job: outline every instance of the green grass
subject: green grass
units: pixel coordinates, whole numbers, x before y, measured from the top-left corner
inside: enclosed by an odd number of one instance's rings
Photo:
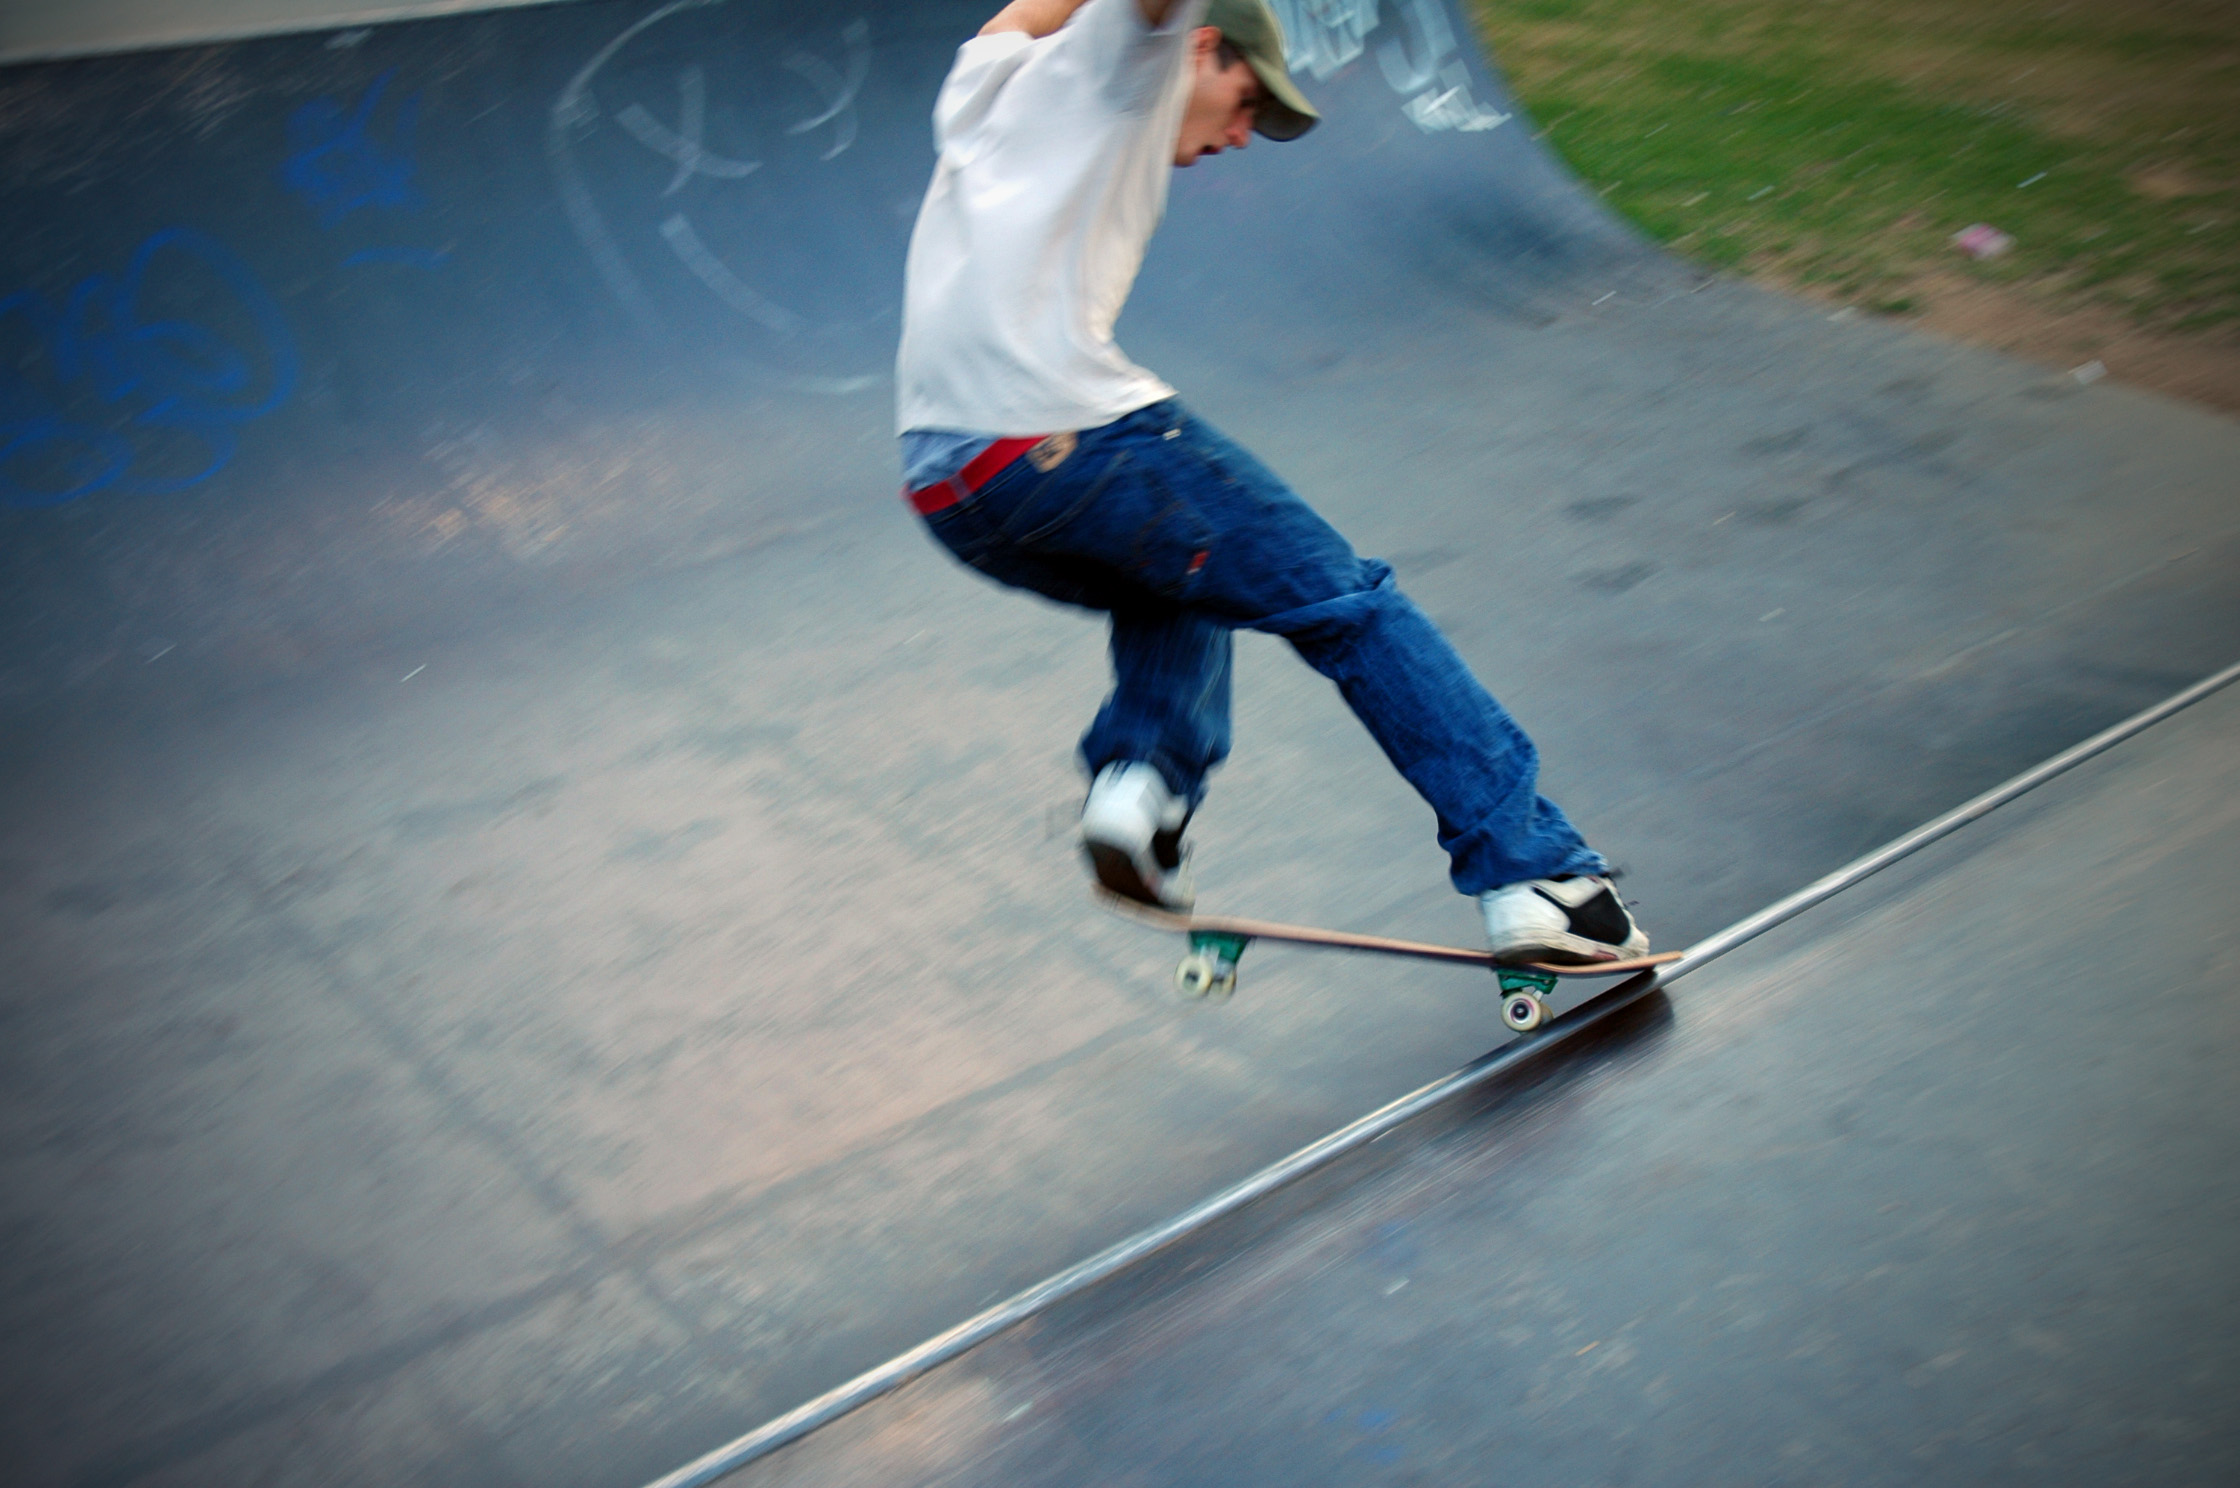
[[[2115,305],[2156,329],[2202,333],[2240,320],[2240,4],[2136,0],[2121,6],[2037,0],[1610,0],[1478,0],[1484,36],[1537,124],[1572,167],[1650,234],[1705,264],[1769,273],[1871,308],[1902,314],[1924,274],[1958,272],[2062,302],[2084,298]],[[1952,233],[1982,221],[2016,238],[2007,255],[1979,264],[1951,246]]]

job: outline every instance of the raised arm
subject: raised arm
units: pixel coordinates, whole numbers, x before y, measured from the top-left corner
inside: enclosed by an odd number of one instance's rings
[[[982,27],[979,34],[984,36],[1006,31],[1019,31],[1038,38],[1055,33],[1088,0],[1013,0]],[[1172,9],[1181,0],[1134,0],[1149,25],[1156,27],[1163,25]]]
[[[1020,31],[1037,38],[1054,34],[1088,0],[1013,0],[980,29],[979,35],[985,36],[1007,31]]]

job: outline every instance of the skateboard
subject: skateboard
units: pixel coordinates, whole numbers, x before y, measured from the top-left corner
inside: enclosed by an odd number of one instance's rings
[[[1186,934],[1191,948],[1176,968],[1175,983],[1182,995],[1193,1000],[1226,1000],[1235,990],[1238,960],[1252,940],[1261,939],[1479,966],[1494,971],[1500,985],[1503,1023],[1519,1033],[1536,1031],[1551,1015],[1549,1004],[1558,979],[1629,974],[1682,959],[1682,952],[1581,964],[1501,965],[1486,951],[1230,917],[1186,916],[1152,908],[1099,889],[1096,896],[1105,907],[1149,925]]]

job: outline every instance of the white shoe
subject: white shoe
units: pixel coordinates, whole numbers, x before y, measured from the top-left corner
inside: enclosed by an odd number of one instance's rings
[[[1497,961],[1507,964],[1531,963],[1578,964],[1633,958],[1647,953],[1650,939],[1638,927],[1607,875],[1567,875],[1557,878],[1522,881],[1485,892],[1480,897],[1490,948]]]
[[[1180,840],[1190,814],[1189,808],[1172,793],[1155,767],[1141,762],[1115,762],[1104,766],[1092,783],[1081,819],[1082,843],[1098,882],[1118,896],[1171,912],[1186,913],[1194,903],[1194,891]]]

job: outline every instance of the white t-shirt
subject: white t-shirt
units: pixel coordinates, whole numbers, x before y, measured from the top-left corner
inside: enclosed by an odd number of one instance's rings
[[[1192,81],[1187,36],[1201,22],[1206,0],[1183,0],[1154,31],[1134,0],[1089,0],[1058,32],[1040,39],[1006,31],[965,42],[939,95],[933,115],[938,162],[908,249],[902,338],[897,363],[898,430],[949,429],[1017,436],[1095,427],[1174,394],[1172,387],[1124,357],[1111,335],[1165,206],[1176,138]]]

